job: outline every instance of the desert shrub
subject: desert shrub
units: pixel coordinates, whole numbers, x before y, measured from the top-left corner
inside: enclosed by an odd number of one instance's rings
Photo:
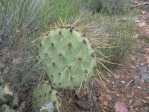
[[[115,67],[115,65],[121,64],[125,62],[130,53],[133,46],[135,42],[134,40],[135,32],[135,24],[133,19],[133,15],[129,16],[127,15],[123,15],[123,17],[115,16],[104,16],[99,14],[97,17],[100,24],[98,25],[99,29],[101,29],[98,36],[96,36],[96,40],[97,48],[96,53],[97,51],[99,61],[103,63],[107,68],[111,68]]]
[[[88,7],[93,11],[96,12],[96,11],[98,12],[102,12],[106,13],[105,12],[109,14],[122,14],[127,12],[129,8],[130,4],[130,0],[87,0]]]
[[[42,29],[46,23],[47,25],[49,14],[49,7],[48,3],[42,0],[38,1],[32,0],[34,1],[28,0],[1,0],[0,3],[0,35],[2,39],[2,42],[10,40],[11,41],[15,42],[18,38],[22,38],[28,34],[34,34],[33,31],[42,30]]]

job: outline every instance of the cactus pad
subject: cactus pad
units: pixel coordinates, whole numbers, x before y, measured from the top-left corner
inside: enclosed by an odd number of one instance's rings
[[[64,27],[62,28],[58,28],[51,31],[42,39],[41,44],[39,50],[39,60],[42,64],[43,65],[54,88],[62,88],[64,89],[78,87],[82,85],[86,81],[90,80],[94,73],[94,67],[96,64],[96,57],[94,51],[91,46],[91,44],[88,39],[83,37],[80,32],[75,29],[73,28],[75,27]]]
[[[59,100],[58,102],[59,99],[57,93],[57,91],[52,89],[48,81],[41,81],[43,82],[39,82],[37,86],[37,88],[36,86],[33,92],[33,98],[32,102],[33,102],[32,108],[33,112],[41,110],[39,111],[43,112],[45,111],[49,112],[53,112],[55,111],[59,112],[60,104]]]

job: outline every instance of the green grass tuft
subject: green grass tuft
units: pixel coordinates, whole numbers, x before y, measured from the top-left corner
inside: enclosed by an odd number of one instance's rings
[[[86,4],[86,6],[90,8],[93,12],[97,12],[111,14],[122,14],[127,13],[128,9],[129,10],[131,2],[131,0],[83,0],[86,1],[87,6]]]
[[[45,25],[47,25],[49,17],[50,10],[49,3],[41,1],[37,1],[33,0],[34,1],[28,0],[3,0],[1,1],[0,2],[0,33],[1,31],[0,35],[2,39],[3,40],[7,40],[9,39],[14,42],[18,41],[18,39],[23,38],[25,38],[28,34],[32,34],[33,35],[38,30],[42,30]]]

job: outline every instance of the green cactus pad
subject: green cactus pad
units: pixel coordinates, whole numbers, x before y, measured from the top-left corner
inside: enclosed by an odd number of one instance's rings
[[[83,82],[90,80],[94,73],[94,67],[96,64],[96,57],[94,51],[91,46],[91,44],[88,39],[83,37],[79,32],[72,27],[66,27],[62,28],[58,28],[49,32],[43,39],[40,46],[39,53],[39,59],[44,67],[52,84],[53,88],[62,88],[64,89],[77,87],[81,86]]]
[[[5,85],[0,86],[0,104],[5,103],[12,100],[13,96],[13,92],[7,84],[3,84]]]
[[[49,112],[54,112],[56,110],[58,112],[59,112],[60,104],[59,97],[58,99],[57,91],[51,88],[51,87],[48,81],[42,81],[41,83],[40,81],[33,91],[33,98],[32,103],[33,101],[32,110],[33,112],[41,110],[39,111],[44,112],[47,108]],[[50,104],[53,103],[53,105]],[[44,107],[46,108],[43,108]]]

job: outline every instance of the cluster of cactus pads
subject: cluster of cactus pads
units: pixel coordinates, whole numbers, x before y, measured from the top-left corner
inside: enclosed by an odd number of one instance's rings
[[[49,83],[45,81],[39,82],[36,88],[34,89],[33,94],[33,103],[32,108],[34,112],[37,110],[41,112],[56,112],[54,111],[59,112],[60,105],[59,98],[56,91],[51,88],[51,86],[56,89],[69,89],[77,87],[79,87],[85,82],[89,81],[92,77],[94,74],[94,70],[96,66],[96,57],[93,49],[88,39],[82,36],[80,32],[73,27],[67,26],[68,27],[63,27],[57,28],[52,30],[43,37],[39,48],[39,62],[42,63],[43,68],[44,68],[48,75],[48,77],[51,83]],[[55,102],[54,104],[52,103]]]
[[[51,88],[50,83],[47,81],[42,81],[38,83],[38,84],[35,88],[33,92],[33,98],[32,102],[33,100],[32,111],[34,112],[38,112],[40,109],[40,112],[59,112],[60,108],[60,104],[61,106],[59,99],[57,91]]]
[[[88,81],[93,76],[94,68],[96,65],[96,57],[93,49],[88,39],[82,36],[80,32],[78,31],[73,27],[70,27],[66,26],[68,27],[63,27],[52,30],[48,33],[45,36],[42,40],[41,43],[39,51],[39,59],[42,64],[43,65],[54,88],[58,88],[65,89],[77,87],[81,86],[84,82]]]
[[[0,78],[0,104],[2,108],[1,111],[4,112],[15,112],[15,110],[9,106],[5,104],[7,103],[11,103],[12,105],[15,104],[11,102],[14,100],[13,96],[14,98],[14,93],[11,89],[8,84],[5,84],[3,79],[2,78],[1,76]]]

